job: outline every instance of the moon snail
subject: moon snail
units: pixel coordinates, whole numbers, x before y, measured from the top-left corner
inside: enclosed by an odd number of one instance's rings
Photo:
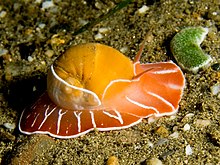
[[[95,129],[102,131],[117,130],[130,127],[139,123],[144,118],[152,116],[157,116],[171,115],[177,112],[179,103],[181,99],[185,83],[185,79],[183,74],[179,67],[171,61],[165,62],[141,64],[139,61],[144,46],[144,42],[133,61],[115,49],[105,45],[96,43],[88,43],[70,47],[64,54],[59,57],[50,68],[48,72],[47,83],[47,90],[31,107],[27,108],[22,112],[19,123],[19,128],[22,133],[29,134],[39,133],[44,134],[48,134],[53,137],[60,138],[73,138],[87,133]]]

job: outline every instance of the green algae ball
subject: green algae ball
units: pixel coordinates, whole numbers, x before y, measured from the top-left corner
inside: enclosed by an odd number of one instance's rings
[[[177,62],[182,68],[186,70],[191,71],[194,73],[199,72],[197,71],[201,68],[205,68],[209,66],[211,61],[212,61],[212,58],[208,55],[201,49],[200,45],[204,39],[208,32],[208,28],[198,27],[189,27],[182,30],[178,33],[175,35],[171,41],[171,51]]]

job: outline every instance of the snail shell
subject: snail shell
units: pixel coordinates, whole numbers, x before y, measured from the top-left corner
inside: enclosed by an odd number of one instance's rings
[[[59,57],[51,67],[48,74],[47,84],[47,88],[48,94],[52,101],[58,105],[64,108],[69,109],[92,109],[92,107],[102,105],[100,100],[106,87],[112,80],[121,79],[131,79],[134,74],[134,69],[132,61],[118,51],[108,46],[96,43],[88,43],[86,44],[79,45],[69,48],[63,55]]]

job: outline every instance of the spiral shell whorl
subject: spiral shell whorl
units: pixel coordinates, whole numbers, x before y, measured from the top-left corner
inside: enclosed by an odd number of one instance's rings
[[[47,86],[48,94],[52,101],[56,104],[63,108],[70,109],[83,109],[87,108],[91,106],[97,106],[101,104],[99,99],[97,95],[95,93],[85,89],[80,86],[78,81],[76,84],[67,82],[68,81],[64,80],[57,75],[52,65],[48,73],[47,84]]]

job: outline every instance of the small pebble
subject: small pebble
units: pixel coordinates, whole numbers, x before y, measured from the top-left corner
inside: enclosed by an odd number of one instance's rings
[[[187,155],[192,155],[193,152],[191,146],[189,145],[187,145],[185,149],[186,156]]]
[[[190,125],[188,123],[184,125],[183,130],[183,131],[187,131],[190,130]]]
[[[190,113],[189,113],[184,116],[186,117],[192,117],[196,114]]]
[[[172,120],[176,119],[176,115],[171,115],[173,116],[169,116],[169,119]]]
[[[159,139],[155,146],[159,146],[164,144],[168,142],[169,140],[166,138],[161,138],[163,139]]]
[[[149,31],[147,32],[145,38],[146,36],[146,42],[150,43],[151,42],[153,41],[154,37],[151,31]]]
[[[171,134],[170,133],[169,137],[176,139],[179,137],[179,133],[177,132],[175,132]]]
[[[1,11],[0,14],[0,18],[4,18],[6,16],[7,12],[5,11]]]
[[[170,44],[171,50],[178,64],[184,69],[190,71],[194,73],[197,73],[200,68],[204,68],[203,69],[207,68],[210,64],[212,60],[210,56],[203,52],[202,48],[200,46],[201,43],[205,38],[209,30],[208,28],[198,27],[189,27],[182,30],[173,37]]]
[[[220,91],[220,83],[218,83],[210,87],[211,92],[213,95],[217,95]]]
[[[128,50],[129,49],[128,46],[123,46],[120,50],[121,53],[125,54]]]
[[[53,7],[54,5],[53,1],[46,1],[42,3],[42,9],[47,9]]]
[[[169,135],[169,131],[167,130],[168,129],[163,126],[161,126],[158,128],[157,129],[155,132],[156,133],[163,137],[167,137]]]
[[[90,21],[87,21],[83,19],[79,18],[79,24],[83,26],[85,25]]]
[[[35,59],[31,56],[28,56],[28,61],[31,62]]]
[[[108,32],[109,32],[110,28],[100,28],[99,27],[98,32],[104,34]]]
[[[19,11],[22,5],[23,4],[16,2],[18,3],[14,3],[13,6],[13,10],[15,11]]]
[[[54,45],[60,45],[65,43],[65,40],[58,37],[60,36],[56,35],[53,35],[55,36],[52,36],[51,40],[51,44]]]
[[[162,161],[157,158],[152,158],[146,162],[146,165],[162,165],[163,164]]]
[[[6,55],[8,52],[8,50],[6,49],[0,48],[0,56]]]
[[[174,154],[175,152],[175,150],[166,150],[168,151],[164,151],[161,155],[160,153],[160,158],[163,160],[167,159],[167,157]]]
[[[147,117],[148,124],[155,122],[157,119],[156,117],[152,116],[148,118]]]
[[[4,123],[4,125],[3,123],[4,127],[10,130],[14,130],[16,126],[16,124],[14,123]]]
[[[174,131],[178,131],[179,129],[179,127],[177,126],[175,126],[171,129]]]
[[[138,8],[138,13],[141,14],[145,14],[148,9],[149,11],[149,7],[145,5],[143,5],[139,10]]]
[[[187,114],[183,117],[182,122],[185,123],[189,121],[194,115],[193,113],[189,113]]]
[[[106,165],[119,165],[119,162],[117,157],[113,156],[112,156],[108,158]]]
[[[97,2],[96,1],[95,6],[96,8],[100,10],[102,7],[101,3]]]
[[[94,36],[95,40],[99,40],[103,38],[104,36],[100,33],[98,33]]]
[[[47,24],[41,23],[37,26],[41,29],[43,29],[46,25]]]
[[[215,16],[219,14],[216,12],[212,12],[212,16],[213,15]]]
[[[39,62],[43,65],[46,65],[46,62],[44,61]]]
[[[50,49],[46,51],[45,54],[46,55],[50,58],[54,55],[54,51]]]
[[[153,148],[154,146],[154,144],[150,141],[147,142],[147,143],[149,147]]]
[[[33,85],[33,89],[32,89],[34,93],[36,90],[37,90],[35,85],[34,87]]]
[[[195,125],[198,127],[205,127],[210,125],[211,123],[211,121],[210,120],[206,120],[198,119],[195,121]]]

